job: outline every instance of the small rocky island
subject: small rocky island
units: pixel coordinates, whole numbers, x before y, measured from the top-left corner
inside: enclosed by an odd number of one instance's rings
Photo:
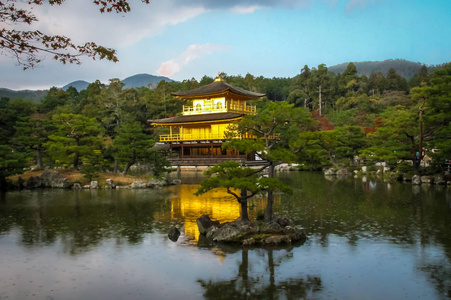
[[[238,220],[221,224],[219,221],[214,221],[207,215],[203,215],[196,220],[200,234],[205,236],[208,240],[219,243],[231,243],[240,244],[244,246],[265,245],[277,245],[298,243],[302,243],[306,241],[307,237],[303,230],[290,225],[289,219],[282,217],[276,217],[270,222],[257,221],[255,222]]]

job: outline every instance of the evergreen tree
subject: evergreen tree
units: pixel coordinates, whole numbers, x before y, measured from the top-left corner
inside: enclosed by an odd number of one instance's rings
[[[151,161],[151,157],[155,159],[152,161],[161,160],[165,160],[163,157],[156,155],[155,150],[150,149],[155,143],[148,135],[144,133],[139,123],[135,121],[129,121],[122,124],[117,130],[117,134],[113,141],[113,147],[115,151],[114,156],[118,162],[124,164],[123,174],[127,174],[131,166],[139,162],[144,163]],[[162,170],[157,170],[158,174]],[[157,166],[161,168],[165,166]]]
[[[16,122],[15,127],[16,132],[13,140],[13,144],[19,149],[23,152],[28,152],[28,150],[34,151],[36,156],[36,162],[38,169],[44,169],[43,157],[46,147],[44,146],[49,140],[49,136],[53,131],[54,129],[49,119],[45,118],[45,116],[41,114],[36,114],[29,117],[25,117],[20,120]]]
[[[0,190],[7,190],[7,184],[6,177],[15,174],[19,174],[23,173],[24,168],[27,166],[25,156],[25,154],[16,151],[11,147],[4,144],[0,144]]]
[[[289,148],[290,139],[294,137],[301,130],[313,124],[313,120],[310,114],[306,109],[300,108],[293,108],[293,104],[289,104],[285,102],[276,102],[268,101],[262,109],[260,109],[256,115],[248,115],[235,126],[231,128],[230,136],[232,139],[223,146],[227,148],[232,148],[248,154],[253,154],[259,156],[268,163],[261,168],[268,169],[269,178],[274,177],[274,170],[277,165],[283,162],[288,162],[296,157]],[[265,221],[270,221],[273,216],[273,191],[269,190],[267,196],[267,206],[265,212]],[[240,139],[239,136],[249,134],[255,135],[257,139]]]
[[[92,154],[94,150],[102,149],[101,138],[98,137],[102,133],[102,129],[95,118],[89,118],[81,115],[71,114],[57,114],[52,116],[52,120],[56,130],[54,134],[49,135],[49,141],[43,145],[47,148],[50,155],[55,161],[58,164],[66,166],[72,166],[76,169],[78,169],[82,159]]]
[[[225,188],[228,194],[234,196],[241,206],[241,221],[249,221],[248,210],[248,200],[258,193],[263,191],[272,192],[278,191],[291,192],[291,188],[283,184],[276,178],[267,178],[261,177],[259,173],[252,168],[242,167],[240,163],[231,161],[216,165],[212,167],[203,174],[208,175],[213,175],[213,176],[202,181],[196,195],[202,194],[216,188]]]

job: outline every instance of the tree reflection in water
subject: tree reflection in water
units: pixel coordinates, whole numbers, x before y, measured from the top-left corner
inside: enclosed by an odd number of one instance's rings
[[[166,195],[165,191],[157,191],[149,198],[147,192],[143,190],[123,190],[119,191],[109,190],[70,191],[62,190],[39,190],[10,193],[15,196],[8,202],[4,200],[0,208],[0,233],[11,231],[14,228],[19,228],[21,235],[21,244],[28,248],[39,247],[60,242],[63,248],[63,252],[74,255],[88,251],[108,239],[113,239],[118,244],[137,244],[142,242],[145,235],[163,226],[162,231],[166,231],[169,225],[157,223],[155,219],[168,219],[170,202],[165,199]]]
[[[178,275],[192,271],[195,275],[186,275],[180,283],[182,292],[170,290],[172,298],[180,298],[187,292],[197,293],[211,299],[234,298],[252,299],[257,298],[311,298],[336,297],[342,299],[352,298],[351,289],[376,299],[409,298],[442,299],[451,297],[451,234],[449,223],[451,219],[451,189],[445,186],[427,185],[415,186],[393,182],[378,181],[372,188],[360,179],[338,177],[328,182],[322,174],[292,172],[278,175],[295,188],[295,193],[275,203],[274,210],[279,215],[289,216],[293,224],[302,226],[309,235],[309,242],[294,251],[274,249],[219,249],[225,253],[223,266],[208,254],[210,246],[187,247],[186,239],[196,236],[195,219],[205,212],[220,220],[232,220],[239,216],[239,209],[234,198],[230,202],[218,194],[196,200],[190,191],[196,187],[189,185],[176,186],[160,190],[85,190],[79,191],[53,190],[15,191],[0,195],[0,245],[2,277],[0,287],[3,298],[7,287],[11,293],[34,288],[30,281],[45,283],[47,279],[41,272],[55,260],[59,267],[70,268],[79,275],[80,284],[90,287],[92,278],[81,266],[97,255],[104,264],[99,265],[98,270],[107,272],[129,268],[135,261],[134,269],[141,269],[144,280],[157,278],[164,284],[171,284]],[[118,287],[114,280],[107,283],[100,280],[93,284],[92,295]],[[178,243],[167,241],[167,234],[172,225],[184,230]],[[161,277],[161,268],[155,267],[162,261],[171,276]],[[254,219],[264,204],[257,201],[252,212]],[[152,295],[162,287],[146,285],[145,289]],[[32,261],[38,272],[25,271],[28,261]],[[115,272],[117,282],[130,278]],[[10,273],[24,278],[16,279],[9,280]],[[122,255],[122,262],[118,261],[114,255]],[[299,256],[298,250],[309,254]],[[134,261],[143,254],[144,260]],[[145,262],[153,262],[148,268]],[[80,294],[80,299],[89,299]],[[350,271],[354,276],[348,277]]]
[[[238,274],[230,280],[218,280],[220,281],[198,279],[198,281],[205,291],[204,296],[207,299],[277,299],[281,298],[290,299],[311,299],[314,295],[323,289],[321,278],[319,276],[307,275],[294,278],[288,278],[281,280],[277,280],[278,275],[282,278],[283,274],[276,274],[276,269],[282,262],[287,261],[292,257],[291,249],[287,251],[282,257],[275,258],[274,252],[282,252],[272,249],[265,249],[255,250],[243,249],[241,252],[241,262],[238,268]],[[255,272],[252,267],[249,257],[249,252],[255,252],[262,256],[261,261],[266,261],[265,272]]]

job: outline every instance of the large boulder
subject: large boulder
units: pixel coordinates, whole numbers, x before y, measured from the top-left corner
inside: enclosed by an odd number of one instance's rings
[[[107,187],[107,188],[114,189],[115,189],[116,186],[114,181],[111,179],[106,179]]]
[[[216,230],[220,229],[219,228],[218,226],[211,226],[207,231],[206,235],[205,235],[207,239],[212,240]],[[203,236],[203,234],[200,234],[200,236]]]
[[[52,170],[48,170],[48,171],[43,172],[40,177],[41,181],[41,185],[42,187],[63,188],[68,188],[70,184],[68,179],[62,176],[56,171]]]
[[[147,186],[147,184],[141,181],[136,181],[134,182],[130,185],[132,189],[137,189],[146,188]]]
[[[172,227],[169,232],[168,235],[168,237],[171,241],[176,242],[178,239],[181,233],[180,232],[176,227]]]
[[[160,188],[166,185],[166,181],[163,179],[159,179],[153,178],[146,182],[146,187],[151,188]]]
[[[327,176],[331,176],[336,175],[336,173],[332,168],[328,168],[324,170],[324,175]]]
[[[261,232],[268,233],[281,231],[282,230],[282,226],[276,222],[272,221],[271,222],[265,223],[264,226],[261,226]]]
[[[41,178],[38,176],[33,176],[25,180],[24,185],[23,183],[24,188],[30,189],[37,188],[41,187],[42,183]]]
[[[424,183],[429,184],[433,182],[432,178],[429,176],[421,176],[421,183]]]
[[[207,215],[205,214],[198,218],[197,218],[196,222],[198,226],[199,232],[204,235],[207,234],[208,230],[213,226],[219,226],[220,224],[220,222],[211,220],[211,218]]]
[[[443,175],[442,174],[438,174],[434,176],[434,183],[438,185],[440,185],[445,184],[445,180]]]
[[[183,182],[179,179],[173,179],[170,184],[173,185],[179,185]]]
[[[212,240],[216,242],[241,242],[241,239],[245,236],[253,234],[258,233],[259,229],[256,223],[247,222],[239,221],[235,221],[233,222],[227,223],[213,231],[212,235],[209,235]]]
[[[418,175],[413,175],[411,181],[412,179],[412,184],[415,185],[420,185],[421,183],[421,177]]]
[[[276,217],[272,220],[277,223],[282,227],[285,227],[290,225],[290,222],[288,218],[284,217]]]
[[[124,189],[131,189],[131,187],[129,186],[123,186],[117,185],[115,189],[117,190]]]
[[[296,228],[297,227],[286,226],[283,230],[284,234],[288,235],[290,238],[292,242],[303,241],[304,241],[308,238],[307,237],[303,230]]]
[[[341,176],[346,176],[353,175],[352,173],[345,168],[343,168],[339,170],[336,173],[336,175]]]

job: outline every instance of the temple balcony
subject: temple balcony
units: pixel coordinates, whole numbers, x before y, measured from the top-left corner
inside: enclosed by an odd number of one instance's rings
[[[223,140],[227,139],[224,134],[225,133],[209,133],[207,134],[178,134],[160,135],[160,142],[164,142],[191,141],[215,140]],[[256,138],[255,136],[248,134],[241,136],[241,138]]]
[[[256,106],[240,105],[228,105],[228,107],[226,107],[215,105],[197,105],[195,106],[183,106],[183,110],[182,114],[185,115],[191,115],[207,113],[233,112],[237,113],[252,114],[256,114]]]
[[[213,133],[206,134],[176,134],[160,135],[160,142],[173,142],[194,141],[218,140],[224,140],[228,139],[224,133],[217,134]],[[240,136],[240,139],[255,139],[258,137],[248,133]],[[269,137],[271,139],[276,139],[280,138],[280,134],[275,134]]]

